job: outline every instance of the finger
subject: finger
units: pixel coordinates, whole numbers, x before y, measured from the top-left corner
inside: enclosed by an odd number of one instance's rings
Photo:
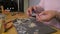
[[[45,16],[41,14],[40,16],[38,13],[38,17],[36,18],[38,18],[41,23],[45,17],[43,17]]]
[[[39,21],[40,19],[38,15],[36,15],[36,20]]]
[[[32,14],[32,8],[28,10],[29,14]]]
[[[27,11],[27,12],[28,17],[31,13],[32,15],[32,11],[30,7]]]
[[[26,13],[29,17],[29,14],[28,9]]]
[[[31,16],[32,12],[31,10],[28,10],[28,15]]]
[[[32,8],[35,10],[38,8],[35,6]]]
[[[40,13],[39,16],[44,15],[46,15],[44,11]]]

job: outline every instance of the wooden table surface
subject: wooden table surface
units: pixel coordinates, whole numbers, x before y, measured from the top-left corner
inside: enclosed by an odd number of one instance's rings
[[[27,18],[26,14],[22,13],[16,14],[15,16],[11,16],[11,13],[9,13],[7,14],[7,19],[6,20],[7,23],[8,21],[15,19],[15,18]],[[16,31],[15,27],[12,27],[10,30],[8,30],[9,31],[1,34],[17,34],[17,31]],[[54,33],[51,34],[60,34],[60,30],[59,29],[56,29],[58,31]],[[10,25],[9,23],[8,25]],[[13,24],[13,23],[12,24]],[[55,29],[55,28],[54,28]]]

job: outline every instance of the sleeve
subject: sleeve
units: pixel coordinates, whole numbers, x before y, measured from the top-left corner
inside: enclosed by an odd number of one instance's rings
[[[43,9],[44,5],[44,0],[40,0],[40,2],[37,6],[37,7],[41,6]]]

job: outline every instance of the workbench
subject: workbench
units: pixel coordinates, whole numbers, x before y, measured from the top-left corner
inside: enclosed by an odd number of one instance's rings
[[[21,12],[20,13],[13,16],[12,17],[11,13],[8,13],[7,16],[6,22],[7,22],[16,18],[28,18],[27,15]],[[11,29],[4,33],[2,34],[17,34],[17,32],[15,28],[16,27],[12,27]],[[53,28],[57,30],[57,32],[51,34],[60,34],[60,30],[55,28]],[[8,24],[9,27],[11,24]],[[13,23],[12,22],[12,24],[13,24]]]

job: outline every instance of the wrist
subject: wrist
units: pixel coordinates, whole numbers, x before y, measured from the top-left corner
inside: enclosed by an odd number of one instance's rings
[[[60,20],[60,12],[56,12],[56,19],[59,20]]]

